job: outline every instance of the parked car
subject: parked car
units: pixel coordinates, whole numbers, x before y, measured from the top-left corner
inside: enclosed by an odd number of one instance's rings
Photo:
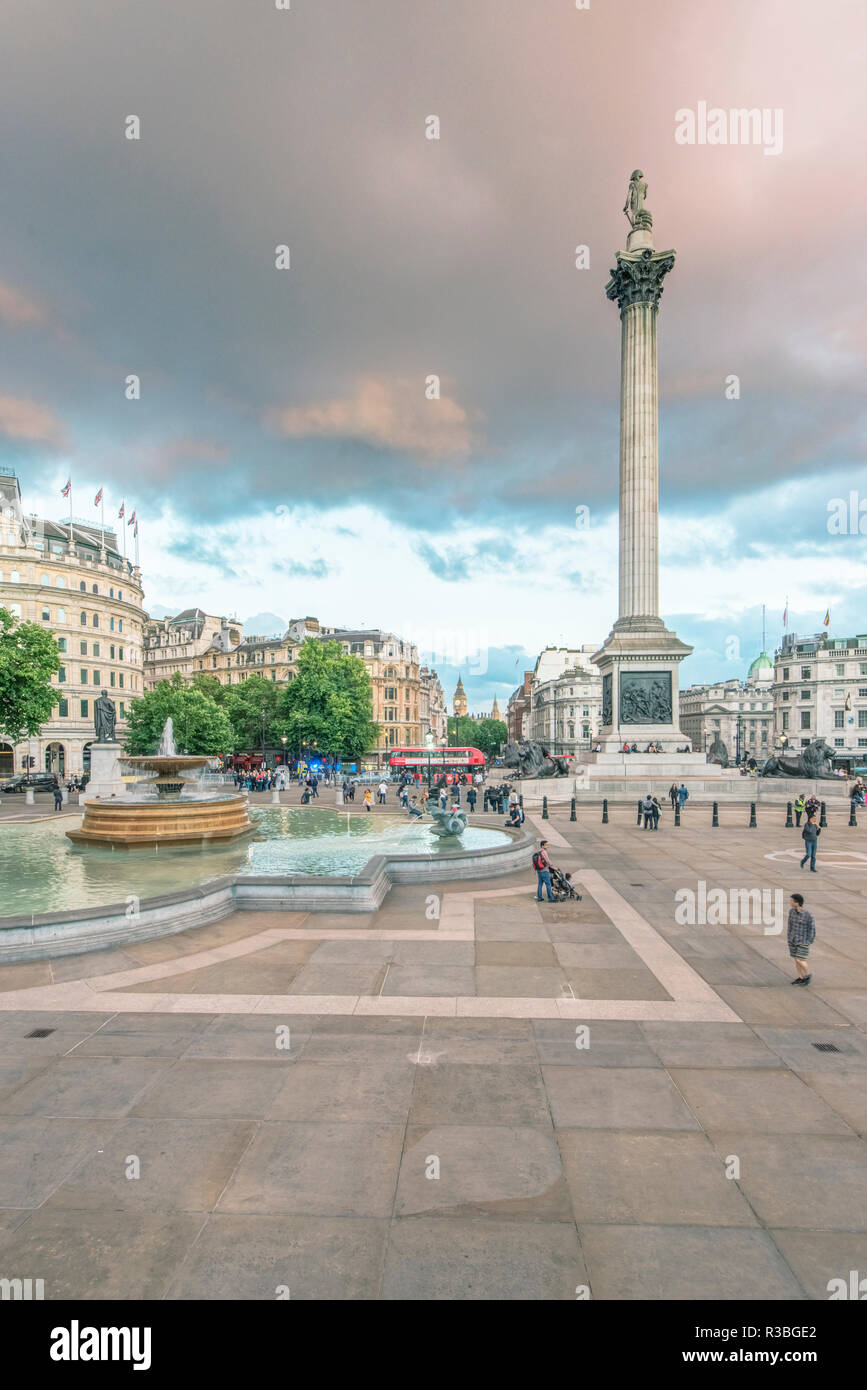
[[[37,791],[52,791],[56,783],[56,778],[54,774],[42,773],[30,773],[28,774],[18,774],[0,786],[0,790],[5,793],[24,792],[28,786]]]

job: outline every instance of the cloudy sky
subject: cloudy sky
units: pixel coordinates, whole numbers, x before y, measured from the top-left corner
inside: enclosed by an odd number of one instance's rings
[[[867,259],[860,251],[866,187],[858,153],[867,121],[864,0],[665,0],[651,7],[634,0],[376,0],[192,0],[84,0],[50,7],[5,0],[0,90],[5,149],[0,224],[0,462],[19,472],[28,509],[62,517],[61,485],[72,475],[75,514],[92,517],[95,490],[137,509],[147,602],[160,612],[197,604],[211,611],[384,627],[417,637],[451,687],[460,667],[475,709],[507,696],[542,645],[602,642],[616,616],[619,321],[603,289],[628,227],[621,211],[631,169],[645,170],[657,246],[678,251],[660,311],[662,615],[693,647],[682,682],[740,675],[761,644],[761,603],[768,605],[768,645],[778,641],[787,594],[791,629],[817,631],[829,606],[832,633],[867,632],[867,563],[856,517],[843,535],[828,532],[829,502],[867,499],[864,405]],[[767,109],[769,138],[756,144],[679,143],[680,111]],[[140,400],[126,399],[125,381],[140,377]],[[140,139],[126,139],[130,115],[140,119]],[[441,397],[428,400],[425,383],[436,375]]]

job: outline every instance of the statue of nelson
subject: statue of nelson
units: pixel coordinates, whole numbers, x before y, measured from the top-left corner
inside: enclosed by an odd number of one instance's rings
[[[115,742],[116,709],[106,690],[103,690],[99,699],[94,702],[94,725],[97,743],[110,743]]]

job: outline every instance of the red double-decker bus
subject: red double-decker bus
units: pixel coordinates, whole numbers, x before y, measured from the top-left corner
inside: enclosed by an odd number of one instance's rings
[[[486,762],[485,756],[480,750],[470,747],[438,747],[429,751],[426,747],[407,747],[392,749],[389,756],[389,767],[399,771],[405,770],[411,773],[425,773],[429,767],[432,774],[472,774],[485,768]]]

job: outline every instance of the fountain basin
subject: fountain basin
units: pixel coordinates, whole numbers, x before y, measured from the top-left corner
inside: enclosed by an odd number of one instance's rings
[[[208,845],[227,844],[242,840],[255,832],[255,826],[250,820],[246,793],[188,800],[163,796],[153,801],[118,798],[109,800],[96,798],[86,803],[81,828],[67,832],[68,839],[78,846],[109,847],[122,850],[153,849],[163,846],[177,848],[200,848]],[[169,762],[176,764],[185,759],[137,759],[141,763]],[[201,760],[190,759],[194,765]]]

